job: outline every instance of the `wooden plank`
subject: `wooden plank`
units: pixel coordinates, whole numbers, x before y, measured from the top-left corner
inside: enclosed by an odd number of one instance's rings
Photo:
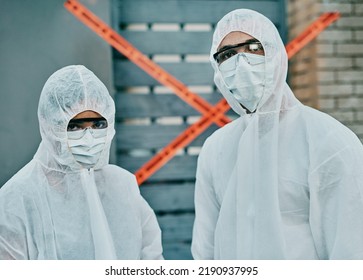
[[[203,63],[193,63],[181,62],[179,63],[158,63],[162,68],[171,74],[185,84],[190,85],[208,85],[213,84],[213,76],[214,72],[209,62]],[[127,60],[119,60],[114,62],[114,83],[116,87],[131,86],[153,86],[160,85],[160,83],[146,73],[133,63]]]
[[[120,35],[122,36],[137,48],[141,52],[148,55],[155,54],[209,54],[213,34],[211,31],[207,32],[184,32],[186,31],[178,32],[179,31],[171,32],[155,32],[150,30],[148,31],[119,31]],[[117,53],[115,57],[120,59],[121,55]]]
[[[167,184],[145,185],[141,186],[140,189],[141,194],[149,204],[156,213],[161,212],[193,211],[194,211],[194,183],[182,183],[180,184]]]
[[[118,125],[116,138],[117,140],[117,150],[142,149],[160,149],[164,147],[172,141],[176,137],[184,131],[189,126],[188,124],[176,125],[163,125],[154,124],[150,125]],[[218,127],[215,125],[213,125],[204,132],[192,142],[189,146],[194,146],[198,147],[202,146],[207,137],[209,137]]]
[[[192,181],[195,180],[195,175],[197,163],[197,155],[182,155],[180,156],[176,156],[172,159],[158,171],[147,180],[147,182],[164,181],[173,181],[188,180]],[[145,163],[152,157],[147,157],[144,156],[140,157],[135,157],[119,154],[118,153],[117,160],[117,165],[118,165],[133,173],[141,167]]]
[[[116,111],[116,116],[118,119],[133,118],[159,117],[178,116],[200,116],[200,113],[193,108],[175,94],[125,94],[119,93],[115,95]],[[218,92],[208,94],[198,94],[200,96],[211,104],[216,104],[223,96]]]
[[[168,55],[208,54],[212,38],[212,31],[190,32],[182,30],[173,32],[148,30],[149,31],[128,31],[122,30],[125,24],[140,23],[152,24],[157,23],[174,23],[182,25],[192,23],[205,23],[214,25],[222,17],[231,10],[238,8],[250,8],[258,11],[270,18],[278,28],[284,25],[285,18],[282,0],[247,1],[241,0],[192,0],[118,0],[113,3],[119,7],[115,10],[114,28],[137,48],[146,55],[152,55],[157,54]],[[200,114],[174,94],[133,94],[121,92],[125,87],[142,86],[156,86],[160,84],[136,66],[126,60],[117,51],[114,55],[114,85],[120,90],[116,95],[116,117],[121,122],[116,126],[117,131],[116,142],[118,150],[117,159],[119,165],[133,172],[140,168],[152,156],[137,157],[123,154],[133,149],[148,150],[161,148],[182,131],[186,128],[187,124],[175,125],[162,125],[154,123],[150,126],[142,125],[129,125],[126,120],[136,118],[149,118],[199,116]],[[165,260],[188,260],[192,259],[190,248],[191,244],[194,219],[194,185],[197,160],[197,155],[183,155],[175,157],[143,184],[140,189],[141,193],[155,211],[158,220],[163,233],[162,238]],[[184,61],[180,63],[159,63],[163,68],[187,85],[214,85],[212,68],[208,62],[202,63],[188,63]],[[191,144],[200,147],[204,140],[216,127],[212,126]],[[210,103],[215,104],[222,97],[219,93],[201,95]],[[237,116],[232,112],[233,117]]]
[[[189,242],[175,242],[169,243],[165,242],[164,244],[163,242],[163,251],[164,249],[163,255],[166,261],[167,260],[192,260],[191,247],[191,243]]]
[[[206,1],[200,0],[186,1],[181,0],[175,1],[155,0],[151,1],[147,0],[142,1],[138,0],[118,1],[119,9],[119,22],[122,23],[202,23],[216,23],[227,13],[235,9],[246,8],[255,10],[265,15],[274,22],[278,22],[279,18],[279,12],[277,2],[277,0],[263,1]]]
[[[192,232],[194,220],[195,216],[194,213],[184,213],[186,214],[174,215],[170,214],[161,216],[157,216],[158,222],[161,230],[163,234],[162,237],[163,242],[191,241],[192,237]]]

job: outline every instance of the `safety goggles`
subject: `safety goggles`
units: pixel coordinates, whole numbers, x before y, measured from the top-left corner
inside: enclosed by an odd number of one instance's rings
[[[245,42],[234,45],[231,45],[223,47],[217,52],[213,55],[214,60],[219,64],[223,63],[225,61],[230,58],[239,53],[249,53],[261,55],[264,55],[264,50],[262,45],[259,41],[255,39],[252,39]]]
[[[67,129],[67,131],[81,131],[90,128],[94,130],[102,129],[107,128],[108,124],[106,119],[104,118],[80,118],[78,119],[71,119],[68,124]]]

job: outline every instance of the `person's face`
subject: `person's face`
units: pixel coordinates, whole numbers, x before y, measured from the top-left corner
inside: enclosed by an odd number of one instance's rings
[[[264,55],[264,51],[261,43],[256,39],[248,34],[239,31],[235,31],[226,35],[218,47],[217,51],[214,55],[214,59],[216,60],[219,65],[229,58],[241,52],[257,54],[258,55]]]
[[[87,128],[90,127],[94,129],[99,129],[106,128],[107,126],[107,122],[101,115],[96,112],[88,110],[80,113],[75,116],[75,117],[71,119],[67,127],[67,131],[73,131],[82,130]]]
[[[226,35],[221,42],[217,49],[217,52],[213,56],[216,61],[219,65],[231,58],[239,53],[247,53],[264,56],[264,50],[262,44],[255,38],[246,33],[235,31]],[[247,109],[244,105],[240,103],[241,107],[245,109],[248,114],[253,113]]]

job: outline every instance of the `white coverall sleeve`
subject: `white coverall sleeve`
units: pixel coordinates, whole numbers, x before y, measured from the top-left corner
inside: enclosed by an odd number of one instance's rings
[[[333,155],[313,171],[310,175],[311,188],[310,193],[310,222],[316,248],[320,259],[363,259],[363,150],[360,144],[347,147]]]
[[[15,216],[3,213],[5,212],[1,210],[0,233],[0,260],[23,260],[28,259],[28,254],[26,237],[25,228],[20,219]]]
[[[162,252],[161,235],[161,231],[158,224],[156,217],[153,211],[146,201],[141,197],[141,201],[140,205],[142,230],[142,244],[141,259],[148,260],[163,260]]]
[[[219,214],[220,206],[217,199],[213,184],[211,169],[210,165],[215,159],[211,159],[211,152],[208,148],[208,139],[204,145],[198,159],[195,190],[195,211],[196,215],[194,223],[191,251],[194,259],[200,259],[205,260],[210,259],[214,259],[214,235]]]

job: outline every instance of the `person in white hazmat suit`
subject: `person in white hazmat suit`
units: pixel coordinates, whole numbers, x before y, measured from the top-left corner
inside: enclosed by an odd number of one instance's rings
[[[86,67],[79,65],[65,67],[55,72],[46,82],[41,93],[38,110],[38,116],[42,141],[33,159],[7,182],[0,190],[0,259],[132,259],[162,259],[161,233],[154,212],[140,194],[135,176],[123,169],[108,163],[111,141],[114,135],[115,105],[104,84]]]
[[[195,259],[363,259],[363,150],[361,142],[350,130],[328,115],[303,105],[296,99],[286,82],[288,60],[285,48],[277,30],[271,21],[253,10],[239,9],[226,14],[219,22],[214,33],[210,58],[215,72],[214,79],[217,86],[232,108],[240,117],[218,130],[206,140],[198,159],[195,195],[196,216],[193,231],[192,252]]]

